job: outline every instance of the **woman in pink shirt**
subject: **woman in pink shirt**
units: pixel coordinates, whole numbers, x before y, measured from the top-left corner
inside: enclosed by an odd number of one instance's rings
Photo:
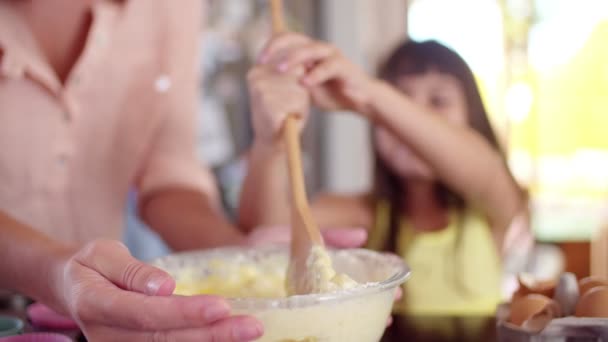
[[[202,11],[200,0],[131,0],[121,1],[99,0],[0,0],[0,205],[0,288],[15,289],[73,317],[90,340],[127,341],[250,341],[262,335],[262,326],[251,317],[230,317],[228,304],[220,298],[207,296],[189,297],[170,297],[176,283],[164,272],[136,261],[119,241],[127,192],[134,183],[138,189],[141,217],[176,250],[248,243],[248,238],[221,215],[212,178],[195,158],[195,109],[197,94],[197,53]],[[352,244],[360,243],[361,237],[354,237]]]

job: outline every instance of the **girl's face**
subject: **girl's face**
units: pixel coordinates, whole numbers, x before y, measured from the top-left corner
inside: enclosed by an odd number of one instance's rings
[[[397,87],[402,91],[417,105],[430,115],[437,115],[455,125],[468,125],[467,104],[463,88],[458,79],[453,76],[435,71],[430,71],[423,74],[405,76],[398,80]],[[392,171],[402,178],[411,178],[421,180],[434,181],[436,177],[430,165],[417,155],[405,144],[387,129],[377,126],[374,134],[379,155]]]

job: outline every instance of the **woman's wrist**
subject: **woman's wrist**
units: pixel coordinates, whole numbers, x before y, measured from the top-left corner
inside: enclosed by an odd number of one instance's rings
[[[27,246],[33,250],[23,257],[20,265],[23,276],[18,277],[21,284],[16,284],[16,290],[29,297],[42,302],[58,311],[65,311],[66,292],[63,275],[67,264],[70,259],[75,253],[77,249],[50,239],[45,238],[36,240],[33,245]]]
[[[65,279],[64,275],[68,264],[77,251],[76,247],[58,244],[50,247],[46,256],[43,256],[45,265],[46,272],[43,274],[44,282],[35,297],[59,312],[67,313],[66,303],[67,297]]]

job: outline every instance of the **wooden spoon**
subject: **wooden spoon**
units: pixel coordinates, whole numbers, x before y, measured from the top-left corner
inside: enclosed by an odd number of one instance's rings
[[[314,245],[325,246],[319,229],[312,216],[306,194],[301,157],[301,151],[297,124],[301,115],[297,113],[289,113],[285,121],[283,129],[283,137],[287,150],[289,175],[291,195],[291,223],[292,235],[290,255],[290,267],[287,281],[290,294],[302,294],[311,293],[310,282],[305,280],[311,275],[306,262]],[[285,31],[282,0],[270,0],[273,32],[277,34]]]

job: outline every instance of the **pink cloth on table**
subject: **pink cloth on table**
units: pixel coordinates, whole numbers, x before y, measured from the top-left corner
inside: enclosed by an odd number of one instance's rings
[[[26,334],[0,338],[0,342],[72,342],[72,339],[64,335],[52,333],[30,333]]]
[[[62,315],[52,309],[41,303],[35,303],[28,306],[27,311],[27,315],[33,325],[43,328],[62,330],[74,330],[79,328],[76,322],[70,318]]]

